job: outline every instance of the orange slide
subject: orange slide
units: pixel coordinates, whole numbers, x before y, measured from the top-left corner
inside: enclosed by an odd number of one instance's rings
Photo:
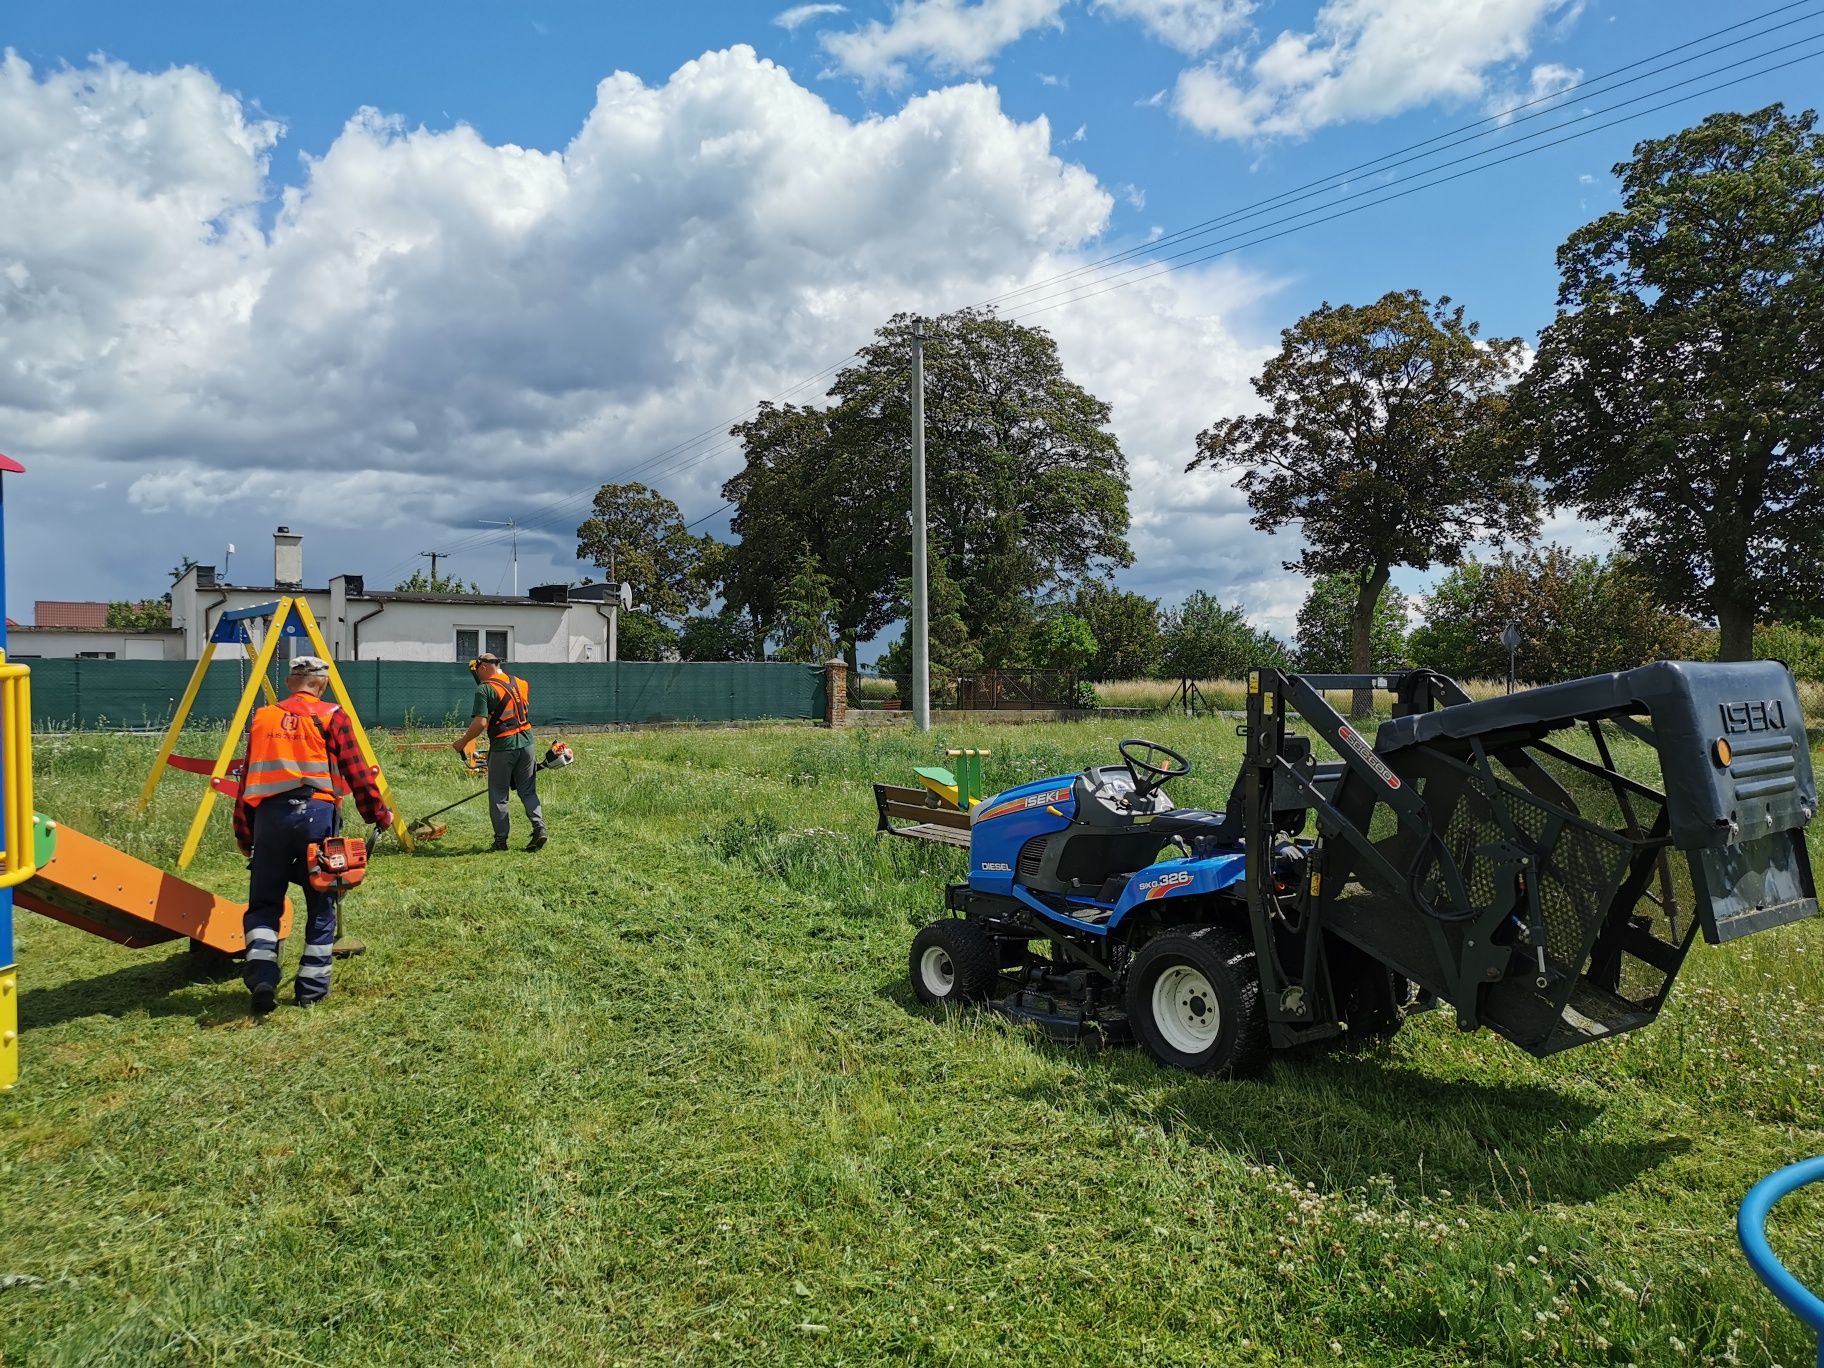
[[[140,948],[184,938],[230,956],[246,949],[242,923],[245,905],[221,897],[37,813],[33,818],[39,866],[33,876],[14,888],[15,900],[20,906],[131,948]],[[280,939],[289,934],[291,911],[288,903],[279,928]]]

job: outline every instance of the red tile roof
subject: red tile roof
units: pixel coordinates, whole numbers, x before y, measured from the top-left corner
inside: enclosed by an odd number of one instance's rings
[[[42,627],[72,627],[98,629],[106,627],[108,604],[104,602],[93,602],[38,600],[35,605],[35,625]]]

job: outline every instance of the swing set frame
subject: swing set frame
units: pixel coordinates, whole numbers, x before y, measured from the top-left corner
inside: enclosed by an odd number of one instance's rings
[[[151,803],[196,700],[218,644],[240,644],[252,662],[252,672],[243,689],[195,813],[176,865],[186,869],[195,857],[218,793],[216,785],[226,777],[246,731],[256,694],[263,691],[268,704],[279,702],[267,675],[281,637],[304,638],[327,664],[330,693],[348,718],[361,755],[376,774],[379,792],[395,819],[391,829],[405,851],[414,850],[414,841],[310,607],[304,597],[287,595],[270,602],[224,612],[212,630],[162,742],[157,757],[139,795],[137,810],[143,814]],[[256,650],[248,624],[263,621],[267,627]]]

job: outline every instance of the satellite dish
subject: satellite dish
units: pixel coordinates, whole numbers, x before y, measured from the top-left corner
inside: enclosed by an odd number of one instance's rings
[[[633,606],[633,597],[631,585],[627,582],[622,582],[619,587],[618,597],[621,607],[625,610],[631,610]]]

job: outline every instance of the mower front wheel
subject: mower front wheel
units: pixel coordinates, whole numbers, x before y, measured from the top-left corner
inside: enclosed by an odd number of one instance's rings
[[[1147,942],[1135,957],[1128,979],[1126,1010],[1131,1028],[1158,1062],[1195,1073],[1231,1075],[1248,1072],[1264,1061],[1269,1046],[1252,941],[1240,933],[1225,926],[1206,926],[1193,931],[1164,933]]]
[[[908,960],[913,989],[920,1002],[929,1005],[980,1000],[988,995],[999,975],[999,953],[994,939],[974,924],[964,920],[948,919],[933,923],[920,931],[913,941]]]

